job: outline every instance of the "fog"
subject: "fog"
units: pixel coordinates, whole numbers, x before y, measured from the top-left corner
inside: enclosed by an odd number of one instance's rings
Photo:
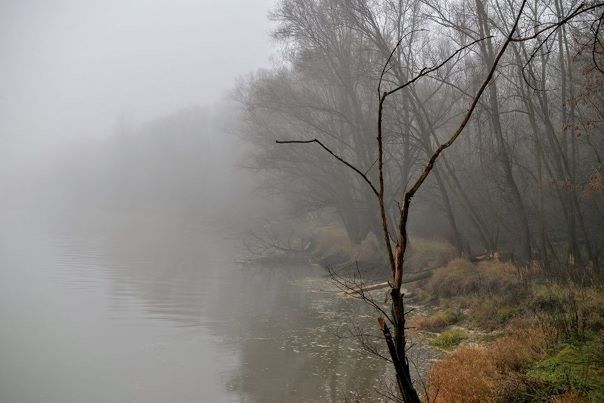
[[[604,397],[601,366],[604,238],[604,95],[604,2],[457,0],[256,0],[246,1],[168,0],[0,0],[0,358],[0,402],[390,401],[599,401]]]
[[[31,167],[31,162],[54,156],[71,146],[70,142],[110,136],[122,120],[134,126],[183,108],[217,103],[234,84],[235,79],[253,69],[270,64],[271,49],[267,16],[271,1],[236,2],[186,1],[2,1],[0,18],[1,84],[0,130],[2,134],[2,162],[8,167]]]
[[[323,269],[292,262],[282,268],[241,265],[250,256],[241,238],[280,203],[259,196],[257,175],[242,168],[249,145],[240,139],[240,109],[231,97],[238,82],[255,70],[275,64],[268,1],[215,2],[211,1],[6,1],[0,6],[0,123],[1,143],[0,160],[1,206],[0,277],[0,401],[13,402],[168,402],[271,401],[321,399],[364,381],[364,375],[348,377],[334,374],[334,367],[354,369],[360,352],[327,351],[325,345],[344,346],[321,311],[338,302],[346,312],[364,308],[335,301],[333,290],[318,293],[306,284],[313,280],[330,289]],[[384,367],[371,364],[369,373],[379,373]],[[292,353],[302,356],[292,363]]]

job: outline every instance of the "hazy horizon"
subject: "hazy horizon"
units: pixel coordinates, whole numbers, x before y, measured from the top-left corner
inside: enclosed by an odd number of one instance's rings
[[[225,93],[235,85],[236,79],[257,68],[269,66],[272,52],[268,15],[273,0],[260,0],[242,3],[234,1],[219,2],[182,0],[172,1],[106,1],[102,2],[58,0],[56,1],[0,1],[0,51],[3,55],[0,71],[0,129],[2,135],[2,163],[6,170],[54,155],[65,148],[67,142],[107,137],[123,122],[136,126],[185,108],[211,105],[222,99]]]

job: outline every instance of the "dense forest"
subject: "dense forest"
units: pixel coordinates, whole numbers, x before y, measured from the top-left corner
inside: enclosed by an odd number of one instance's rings
[[[266,186],[285,194],[294,211],[301,215],[329,209],[342,224],[350,240],[358,244],[371,233],[381,240],[381,225],[371,190],[361,178],[322,150],[277,146],[275,139],[318,139],[377,182],[377,144],[375,140],[378,111],[378,79],[390,52],[400,40],[383,79],[383,88],[390,89],[413,78],[423,69],[435,66],[463,47],[449,62],[391,97],[384,109],[383,136],[387,211],[390,219],[396,221],[398,199],[437,148],[459,123],[492,63],[503,38],[509,31],[519,5],[513,2],[321,1],[282,1],[272,16],[277,25],[274,35],[284,52],[283,66],[258,72],[241,85],[236,95],[245,107],[245,136],[256,146],[250,164],[268,175]],[[417,201],[413,229],[419,234],[440,234],[453,244],[459,254],[467,256],[495,251],[521,262],[540,260],[549,271],[576,265],[598,268],[603,251],[602,224],[602,93],[601,50],[599,24],[600,10],[596,7],[557,29],[540,30],[574,12],[579,3],[555,1],[526,4],[517,32],[518,37],[535,36],[534,40],[513,42],[499,64],[497,71],[458,142],[442,156]]]

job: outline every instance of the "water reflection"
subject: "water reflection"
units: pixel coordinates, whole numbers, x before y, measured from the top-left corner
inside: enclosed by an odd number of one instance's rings
[[[39,219],[28,215],[6,218],[2,235],[3,273],[1,321],[18,329],[12,335],[2,330],[0,352],[7,357],[0,365],[0,396],[2,401],[32,401],[41,396],[47,401],[314,401],[337,400],[354,395],[375,399],[374,389],[387,377],[388,367],[362,350],[355,341],[339,338],[336,331],[354,319],[370,313],[363,304],[337,297],[323,270],[312,266],[272,268],[244,267],[235,263],[240,258],[236,242],[224,241],[224,234],[202,221],[191,225],[190,219],[162,218],[141,212],[124,214],[101,212],[79,214],[71,213]],[[17,341],[20,332],[35,331],[23,323],[35,324],[37,337]],[[18,378],[35,387],[29,389],[12,382]],[[17,308],[28,301],[32,308],[24,314]],[[9,276],[15,292],[4,292]],[[7,232],[16,226],[19,234]],[[48,375],[39,372],[39,367],[48,370]],[[367,319],[373,325],[374,318],[371,314]]]

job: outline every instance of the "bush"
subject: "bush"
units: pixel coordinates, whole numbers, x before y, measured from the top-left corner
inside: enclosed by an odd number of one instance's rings
[[[437,269],[433,274],[427,284],[427,288],[436,296],[441,297],[449,297],[472,294],[487,295],[504,294],[514,296],[519,296],[522,289],[517,270],[511,263],[503,262],[497,260],[486,262],[482,262],[476,265],[464,259],[458,258],[451,261],[447,266]]]
[[[544,327],[529,323],[523,322],[518,322],[506,329],[506,334],[496,339],[490,348],[493,360],[498,369],[505,374],[514,371],[521,371],[527,368],[534,362],[546,356],[548,352],[556,345],[557,341],[555,335],[549,327]]]
[[[476,266],[464,259],[458,258],[449,262],[447,266],[435,270],[427,285],[428,290],[432,292],[434,296],[443,297],[449,297],[472,293],[478,291],[478,279]]]
[[[509,262],[504,262],[497,260],[493,260],[478,263],[478,274],[480,278],[480,292],[483,294],[504,294],[516,294],[521,288],[518,271],[514,265]]]
[[[434,364],[428,373],[428,393],[427,400],[431,402],[482,402],[495,400],[499,375],[487,348],[476,346],[466,346],[460,348],[445,359]]]

